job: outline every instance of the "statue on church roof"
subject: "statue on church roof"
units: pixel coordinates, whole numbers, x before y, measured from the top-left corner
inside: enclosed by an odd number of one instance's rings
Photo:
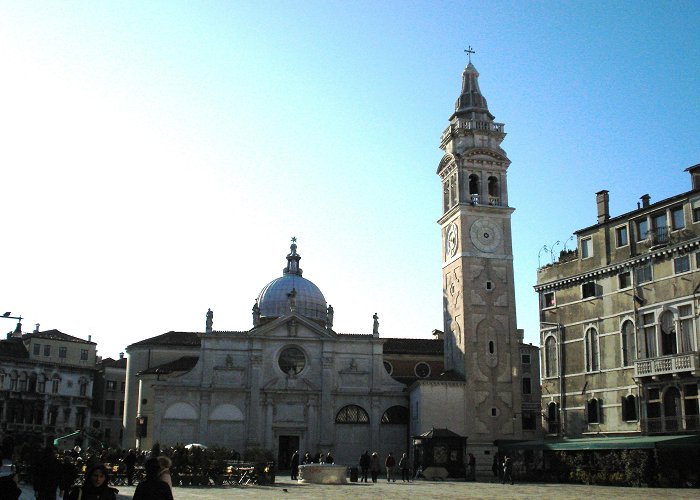
[[[207,333],[211,333],[213,329],[213,311],[209,308],[208,311],[206,315],[206,331]]]
[[[373,334],[374,336],[378,336],[379,334],[379,330],[378,332],[379,327],[378,314],[375,312],[373,316]]]
[[[329,304],[327,310],[327,319],[326,323],[328,328],[332,328],[333,324],[334,312],[333,306]]]
[[[260,314],[261,316],[260,310],[257,299],[256,300],[252,309],[253,319],[253,323],[254,327],[259,325],[260,323]]]

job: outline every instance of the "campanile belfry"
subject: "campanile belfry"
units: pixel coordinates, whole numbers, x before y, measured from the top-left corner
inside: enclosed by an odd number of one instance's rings
[[[464,408],[469,447],[493,448],[493,440],[518,438],[522,434],[520,418],[521,396],[519,380],[519,336],[516,319],[511,229],[511,215],[514,210],[508,203],[507,172],[510,162],[500,143],[505,139],[504,124],[496,122],[479,87],[477,70],[470,61],[462,75],[462,88],[448,126],[441,136],[440,147],[445,153],[436,170],[442,181],[442,215],[438,221],[441,227],[442,245],[443,310],[445,339],[445,368],[465,377]]]

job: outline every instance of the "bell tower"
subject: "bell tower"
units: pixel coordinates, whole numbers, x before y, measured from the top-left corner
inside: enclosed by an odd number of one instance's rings
[[[508,203],[507,172],[510,162],[501,144],[505,136],[504,125],[495,121],[479,88],[477,71],[470,60],[462,75],[462,88],[448,126],[441,136],[440,147],[445,153],[436,170],[442,181],[442,215],[439,220],[442,237],[442,261],[445,370],[453,370],[465,378],[464,408],[470,445],[490,450],[495,439],[521,437],[521,397],[519,344],[522,340],[517,328],[516,319],[511,231],[511,215],[514,210]]]

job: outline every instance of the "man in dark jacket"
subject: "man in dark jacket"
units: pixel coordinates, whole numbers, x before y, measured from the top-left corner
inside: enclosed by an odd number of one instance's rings
[[[299,450],[295,451],[291,458],[291,479],[293,480],[297,480],[298,478],[299,466]]]
[[[133,496],[133,500],[173,500],[172,492],[168,484],[161,480],[158,475],[160,471],[160,463],[156,457],[151,457],[146,460],[144,464],[146,475],[146,479],[138,484]]]
[[[73,463],[69,455],[65,455],[61,464],[61,472],[59,488],[63,493],[63,499],[67,500],[69,496],[70,491],[74,484],[79,474],[78,469]]]
[[[361,481],[367,482],[369,468],[370,466],[370,456],[367,450],[361,456],[359,462],[362,474]]]
[[[396,464],[395,459],[392,452],[390,452],[385,460],[385,464],[387,476],[387,482],[391,482],[391,481],[395,482],[394,469]]]
[[[37,500],[55,500],[56,496],[56,492],[59,486],[61,475],[61,466],[55,454],[53,447],[48,446],[41,451],[39,456],[33,465],[33,482],[35,493]]]
[[[133,449],[130,449],[128,454],[124,459],[124,464],[126,465],[127,473],[127,480],[129,486],[133,485],[133,482],[135,470],[135,466],[137,459],[136,455]]]

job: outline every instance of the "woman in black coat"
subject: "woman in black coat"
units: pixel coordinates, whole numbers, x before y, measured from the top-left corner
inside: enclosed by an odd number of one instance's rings
[[[109,477],[109,473],[106,467],[102,464],[97,464],[87,469],[83,486],[74,487],[69,494],[69,500],[116,500],[117,489],[108,486]]]
[[[159,478],[160,464],[156,457],[150,457],[145,461],[144,466],[146,474],[146,479],[138,484],[133,496],[133,500],[173,500],[172,492],[168,484]]]

